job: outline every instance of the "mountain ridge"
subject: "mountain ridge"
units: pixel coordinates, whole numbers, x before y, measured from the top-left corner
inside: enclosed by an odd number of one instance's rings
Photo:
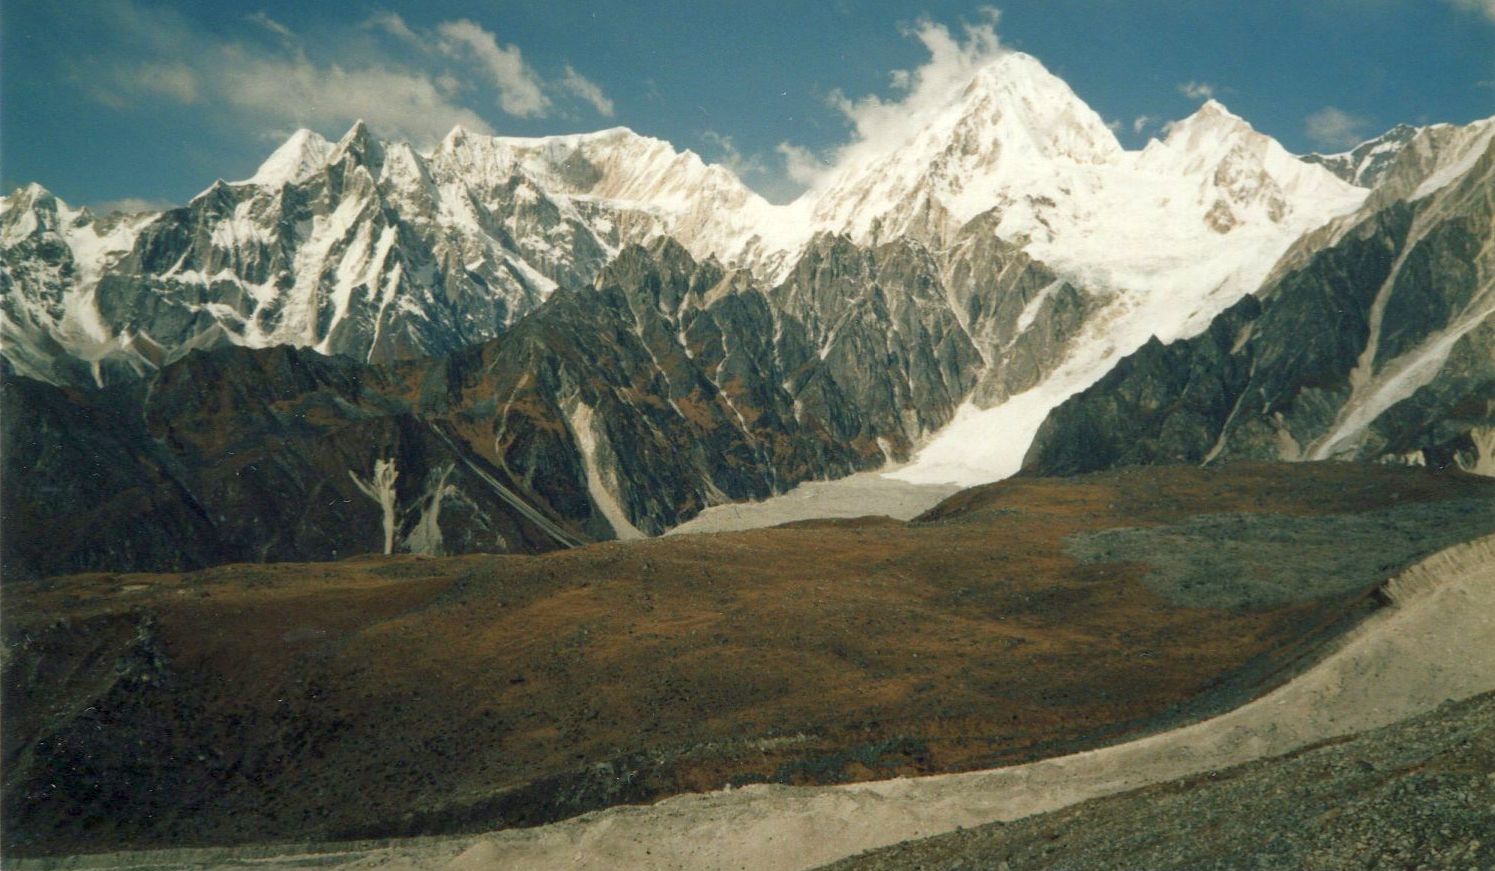
[[[1466,197],[1442,196],[1477,166],[1495,123],[1421,128],[1393,150],[1373,192],[1349,184],[1323,166],[1297,158],[1213,99],[1139,151],[1128,151],[1068,86],[1027,55],[1012,55],[978,72],[922,130],[829,183],[829,212],[815,219],[812,194],[790,206],[769,205],[723,168],[625,128],[544,138],[486,137],[456,128],[429,152],[379,139],[360,121],[336,142],[298,130],[245,183],[216,182],[186,205],[160,213],[95,218],[34,186],[0,202],[0,341],[8,376],[61,384],[63,396],[15,413],[99,421],[92,390],[120,388],[197,371],[204,390],[242,396],[259,364],[231,363],[231,348],[293,347],[363,365],[328,364],[372,393],[329,393],[325,379],[283,400],[318,413],[311,427],[257,404],[239,421],[178,402],[123,447],[144,481],[168,467],[185,504],[283,513],[323,486],[360,499],[348,476],[367,482],[382,461],[400,469],[394,545],[412,550],[541,548],[626,534],[656,534],[721,501],[766,498],[802,482],[904,463],[894,476],[919,483],[982,483],[1017,473],[1051,411],[1161,342],[1207,341],[1270,302],[1285,280],[1348,244],[1368,221],[1427,199],[1427,214],[1452,227],[1479,210],[1481,183]],[[240,462],[220,453],[237,429],[247,441],[291,439],[301,463],[290,478],[263,492],[217,477]],[[1453,394],[1416,410],[1391,442],[1400,453],[1481,437],[1448,422],[1462,402]],[[1455,360],[1476,359],[1485,335],[1476,312],[1458,321]],[[336,531],[287,546],[285,558],[328,558]],[[249,559],[267,540],[240,529],[224,539],[223,552]],[[347,526],[346,542],[389,541],[371,515]],[[202,452],[178,435],[188,423],[217,434]],[[61,460],[47,464],[63,490],[83,471]],[[1271,341],[1290,349],[1304,324],[1288,319]],[[893,197],[874,178],[884,165],[902,168]],[[1453,324],[1451,308],[1423,320],[1428,337]],[[762,215],[794,218],[760,233]],[[1293,286],[1332,287],[1333,275]],[[207,366],[195,352],[225,352]],[[54,419],[43,431],[68,439]],[[304,360],[283,371],[317,370]]]
[[[698,259],[710,257],[780,279],[816,232],[846,232],[864,245],[905,234],[940,244],[981,212],[1002,209],[993,232],[1023,244],[1057,222],[1059,238],[1035,255],[1058,266],[1071,281],[1100,286],[1137,284],[1138,274],[1111,274],[1103,245],[1071,258],[1067,250],[1095,233],[1094,214],[1113,210],[1074,204],[1022,164],[1036,157],[1089,166],[1143,159],[1122,149],[1094,111],[1031,56],[1012,52],[977,71],[928,128],[872,163],[903,165],[904,201],[890,199],[884,183],[855,171],[786,205],[770,205],[725,168],[624,127],[538,138],[482,136],[457,127],[428,152],[377,139],[361,120],[335,142],[306,129],[295,131],[247,180],[215,183],[183,206],[156,214],[160,229],[136,228],[105,251],[81,245],[65,256],[80,279],[39,281],[7,273],[6,338],[33,353],[10,354],[14,364],[46,380],[75,379],[66,366],[36,367],[40,347],[58,343],[92,367],[104,355],[123,373],[151,368],[151,356],[194,343],[295,344],[377,360],[438,354],[497,335],[560,286],[585,287],[622,245],[673,235]],[[100,310],[96,275],[150,303]],[[17,311],[36,299],[73,297],[66,318],[43,306],[28,317]],[[1217,231],[1254,221],[1223,206],[1206,217]],[[83,321],[106,340],[86,346],[73,340]],[[1114,183],[1087,177],[1085,196]],[[1210,231],[1197,225],[1177,231],[1191,237]],[[0,213],[26,206],[9,196]],[[137,340],[160,349],[146,354],[133,347]]]

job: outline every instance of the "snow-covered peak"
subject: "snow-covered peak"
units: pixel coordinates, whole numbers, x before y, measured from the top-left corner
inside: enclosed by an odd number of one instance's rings
[[[9,195],[0,198],[0,214],[25,211],[41,207],[55,210],[56,205],[59,201],[49,190],[39,183],[33,182],[18,188]]]
[[[15,191],[11,196],[27,202],[35,202],[41,199],[54,197],[49,190],[39,183],[35,182],[31,182]]]
[[[461,147],[467,140],[471,134],[464,125],[458,124],[451,129],[438,145],[436,150],[440,151],[444,150],[449,151]]]
[[[402,192],[407,192],[415,188],[423,188],[431,182],[425,159],[408,143],[400,142],[387,144],[383,147],[384,157],[381,169],[380,182]]]
[[[354,123],[339,141],[338,148],[345,148],[351,144],[361,141],[368,141],[372,135],[366,122],[362,118],[355,120]]]
[[[1255,132],[1249,123],[1229,110],[1217,100],[1209,99],[1189,117],[1169,125],[1164,142],[1173,149],[1194,152],[1210,149],[1249,136]]]
[[[783,224],[774,208],[724,167],[707,164],[691,150],[677,150],[669,143],[619,126],[597,132],[536,137],[495,137],[454,129],[431,154],[430,163],[437,177],[485,191],[509,185],[515,176],[556,202],[567,203],[586,213],[607,212],[605,233],[622,230],[620,241],[643,241],[657,234],[673,235],[697,257],[715,255],[741,265],[770,250],[783,253],[801,242],[798,236],[779,238]]]
[[[39,183],[32,182],[16,190],[8,196],[0,197],[0,247],[7,247],[39,233],[65,232],[92,224],[95,219],[88,208],[73,208]]]
[[[1020,51],[1004,55],[978,71],[963,91],[960,99],[946,117],[959,117],[957,124],[978,128],[1001,141],[1009,150],[1021,147],[1032,155],[1091,164],[1111,160],[1123,149],[1103,120],[1061,79],[1049,72],[1037,59]]]
[[[1458,179],[1470,170],[1478,160],[1495,148],[1495,116],[1462,126],[1442,124],[1423,129],[1409,144],[1403,157],[1392,170],[1403,184],[1420,176],[1416,187],[1408,197],[1415,200],[1432,194]]]
[[[1296,211],[1305,210],[1317,220],[1354,208],[1364,198],[1364,191],[1344,181],[1325,168],[1298,160],[1275,140],[1257,130],[1212,98],[1191,116],[1169,126],[1166,139],[1153,141],[1133,159],[1134,166],[1142,173],[1158,177],[1193,180],[1200,194],[1196,202],[1206,210],[1204,221],[1214,232],[1227,233],[1244,224],[1261,223],[1282,224]]]
[[[1029,198],[1052,201],[1076,167],[1115,162],[1124,152],[1105,122],[1062,81],[1030,55],[1009,52],[977,70],[965,84],[955,89],[945,105],[921,109],[927,117],[915,119],[905,141],[863,142],[849,149],[841,169],[820,189],[810,192],[813,229],[845,232],[862,242],[909,234],[938,240],[980,213]]]
[[[691,150],[678,151],[665,140],[640,135],[623,126],[596,132],[530,139],[506,138],[499,140],[511,151],[526,173],[548,188],[566,193],[639,203],[669,209],[688,207],[701,194],[726,195],[733,201],[722,205],[732,207],[757,197],[733,175],[721,167],[709,167]]]
[[[1152,140],[1135,159],[1141,168],[1164,173],[1191,175],[1213,168],[1233,152],[1254,152],[1258,157],[1267,150],[1271,138],[1257,132],[1242,118],[1232,113],[1216,100],[1210,99],[1190,116],[1167,126],[1163,140]]]
[[[375,138],[364,121],[359,118],[333,148],[326,163],[333,164],[348,159],[376,171],[384,156],[384,144]]]
[[[8,196],[0,197],[0,245],[11,246],[41,230],[55,228],[59,201],[44,187],[34,182],[17,189]]]
[[[296,131],[262,163],[254,175],[240,183],[272,187],[302,182],[326,166],[334,148],[333,144],[316,132],[303,128]]]

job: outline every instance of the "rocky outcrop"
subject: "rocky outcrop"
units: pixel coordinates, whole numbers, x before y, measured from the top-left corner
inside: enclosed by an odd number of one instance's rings
[[[1421,132],[1419,128],[1404,124],[1400,124],[1382,134],[1359,145],[1350,151],[1333,154],[1309,154],[1300,158],[1305,162],[1322,166],[1346,182],[1361,187],[1374,189],[1383,181],[1403,149]]]

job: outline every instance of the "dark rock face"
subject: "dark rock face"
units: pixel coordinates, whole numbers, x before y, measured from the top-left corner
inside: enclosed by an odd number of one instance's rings
[[[87,570],[188,569],[225,562],[332,558],[384,548],[382,509],[353,478],[368,480],[380,459],[394,462],[395,549],[439,554],[477,550],[546,550],[585,537],[531,497],[538,520],[513,508],[513,490],[524,491],[443,428],[412,413],[382,371],[340,359],[285,348],[262,351],[231,349],[192,354],[163,370],[145,386],[96,391],[67,390],[8,375],[4,389],[6,433],[3,551],[7,579]]]
[[[6,577],[114,566],[158,566],[164,569],[198,567],[213,561],[213,525],[203,507],[179,484],[170,453],[152,441],[132,395],[87,394],[9,375],[8,368],[0,398],[0,434],[4,441],[3,517],[0,528]]]
[[[1129,464],[1255,459],[1360,459],[1488,468],[1495,417],[1495,291],[1489,240],[1495,236],[1495,146],[1490,146],[1460,180],[1417,200],[1400,199],[1362,216],[1338,240],[1220,316],[1203,335],[1167,346],[1153,341],[1120,364],[1100,382],[1058,407],[1043,425],[1024,463],[1027,472],[1065,474]]]
[[[1247,381],[1250,365],[1230,352],[1241,331],[1261,312],[1256,299],[1247,298],[1218,317],[1204,334],[1188,341],[1165,345],[1155,339],[1119,363],[1103,380],[1055,409],[1041,427],[1024,462],[1025,470],[1042,474],[1067,475],[1119,466],[1176,462],[1200,462],[1209,453]]]
[[[1094,308],[1087,292],[1061,279],[1044,264],[1034,260],[1020,248],[995,236],[1001,214],[995,209],[972,220],[956,236],[944,255],[943,281],[950,304],[987,365],[972,397],[979,407],[996,404],[1039,383],[1053,369]]]

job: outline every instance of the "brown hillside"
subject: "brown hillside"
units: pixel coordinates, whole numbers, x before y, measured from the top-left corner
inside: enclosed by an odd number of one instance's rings
[[[543,822],[604,805],[757,780],[816,783],[982,767],[1094,745],[1234,703],[1279,680],[1374,605],[1375,583],[1447,539],[1495,530],[1495,482],[1470,476],[1341,464],[1144,469],[1065,479],[1019,479],[960,493],[914,523],[867,519],[593,546],[539,556],[367,557],[326,564],[233,565],[189,574],[69,576],[7,587],[4,616],[4,848],[10,855],[283,839],[334,839],[481,829]],[[1193,607],[1185,598],[1201,580],[1170,581],[1168,567],[1239,552],[1268,554],[1259,564],[1232,556],[1221,583],[1289,585],[1291,596],[1230,607]],[[1108,558],[1111,539],[1083,536],[1113,527],[1158,527],[1157,559]],[[1283,528],[1318,542],[1291,561],[1281,559]],[[1153,545],[1150,530],[1116,542],[1118,554]],[[1200,515],[1236,515],[1192,528]]]

